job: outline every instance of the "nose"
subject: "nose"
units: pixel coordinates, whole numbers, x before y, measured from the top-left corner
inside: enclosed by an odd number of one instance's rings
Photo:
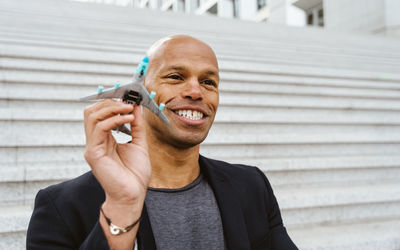
[[[183,94],[185,98],[188,98],[194,100],[202,100],[202,93],[200,84],[197,78],[191,78],[186,82],[185,87]]]

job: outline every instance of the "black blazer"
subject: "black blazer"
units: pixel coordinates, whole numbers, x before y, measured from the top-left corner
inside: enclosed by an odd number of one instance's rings
[[[199,161],[202,172],[209,182],[214,192],[220,211],[226,244],[229,250],[261,249],[266,250],[287,250],[298,249],[289,237],[283,224],[277,202],[267,178],[258,168],[241,165],[233,165],[225,162],[213,160],[200,156]],[[37,195],[35,202],[35,207],[30,222],[27,235],[27,249],[53,250],[66,249],[93,249],[98,250],[109,249],[107,242],[99,222],[99,209],[105,198],[104,191],[91,172],[89,172],[79,177],[41,190]],[[137,237],[139,249],[151,250],[156,248],[154,239],[146,208],[144,207]]]

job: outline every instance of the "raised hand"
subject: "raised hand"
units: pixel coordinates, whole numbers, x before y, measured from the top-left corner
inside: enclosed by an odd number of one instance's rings
[[[91,168],[93,173],[103,188],[106,196],[105,202],[103,205],[103,209],[107,215],[112,220],[113,224],[124,227],[130,224],[140,216],[144,201],[145,196],[151,173],[151,167],[147,147],[144,122],[142,116],[140,107],[108,99],[94,104],[85,109],[84,116],[86,143],[85,158]],[[127,144],[118,144],[113,137],[111,133],[111,129],[117,126],[126,123],[131,123],[132,142]],[[107,236],[108,232],[107,225],[100,220],[104,231],[111,247],[113,239],[111,235]],[[124,246],[118,242],[118,248]],[[121,235],[118,240],[126,238]],[[127,237],[132,241],[131,237]],[[135,237],[136,231],[133,236]]]

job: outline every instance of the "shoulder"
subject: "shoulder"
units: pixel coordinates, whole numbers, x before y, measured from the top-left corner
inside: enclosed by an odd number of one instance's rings
[[[265,175],[258,167],[241,164],[234,164],[223,161],[207,158],[203,156],[200,156],[200,159],[203,164],[207,165],[208,171],[214,172],[218,172],[227,178],[234,184],[243,185],[247,187],[259,188],[265,190],[266,186],[269,186],[269,183]]]
[[[70,246],[76,250],[86,237],[91,231],[98,220],[99,209],[101,204],[104,200],[104,192],[92,173],[88,172],[74,179],[50,186],[39,191],[35,200],[35,204],[28,229],[28,243],[31,247],[36,244],[44,244],[50,238],[56,241],[64,242],[65,246]]]
[[[208,168],[212,171],[217,171],[223,173],[228,176],[234,179],[240,179],[246,181],[263,180],[265,176],[262,172],[258,167],[241,164],[234,164],[219,160],[211,159],[200,155],[200,160],[203,164],[208,165]]]
[[[58,184],[52,185],[41,190],[38,195],[37,199],[40,199],[40,196],[44,196],[57,206],[61,206],[75,204],[89,204],[94,202],[96,204],[104,200],[104,192],[99,183],[91,172],[88,172],[76,178]]]

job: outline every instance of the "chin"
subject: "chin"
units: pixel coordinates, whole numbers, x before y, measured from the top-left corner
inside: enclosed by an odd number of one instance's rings
[[[168,142],[169,144],[181,149],[186,149],[194,147],[198,145],[204,141],[207,135],[208,134],[202,135],[195,135],[191,134],[191,135],[184,136],[186,135],[178,136],[176,136],[172,135],[169,139],[168,137]]]
[[[150,116],[152,119],[147,120],[147,123],[150,133],[153,133],[159,141],[164,143],[175,147],[181,149],[186,149],[194,147],[198,145],[203,142],[206,138],[208,134],[209,130],[211,126],[205,126],[201,128],[179,128],[172,123],[168,126],[163,123],[160,119],[153,117],[155,116]]]

